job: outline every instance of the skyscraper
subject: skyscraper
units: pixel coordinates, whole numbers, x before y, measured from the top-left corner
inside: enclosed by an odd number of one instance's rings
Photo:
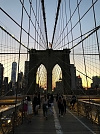
[[[71,76],[71,89],[74,90],[76,89],[76,67],[75,69],[74,64],[70,64],[70,68]]]
[[[24,74],[25,81],[28,82],[28,78],[29,68],[29,61],[25,61],[25,65]]]
[[[79,89],[83,88],[82,85],[82,78],[79,76],[81,75],[77,76],[76,77],[76,81],[77,89]]]
[[[14,84],[16,81],[16,76],[17,64],[18,63],[14,62],[13,61],[12,66],[11,79],[12,84]]]
[[[3,79],[3,74],[4,68],[2,64],[0,62],[0,89],[2,87]]]

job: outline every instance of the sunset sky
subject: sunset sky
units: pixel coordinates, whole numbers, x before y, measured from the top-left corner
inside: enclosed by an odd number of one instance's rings
[[[99,56],[97,55],[84,55],[86,56],[80,55],[83,54],[82,44],[80,43],[79,45],[74,48],[74,52],[72,48],[70,55],[70,63],[75,65],[76,69],[76,74],[81,76],[82,78],[82,82],[84,86],[88,86],[87,85],[86,79],[83,74],[85,74],[85,67],[86,64],[86,69],[87,75],[91,78],[96,75],[100,76],[100,65]],[[60,39],[59,36],[63,29],[66,25],[65,6],[66,2],[67,21],[71,20],[70,19],[69,0],[62,0],[61,7],[61,9],[59,13],[58,24],[56,30],[56,32],[53,47],[58,50],[61,49],[67,48],[71,49],[73,44],[74,45],[78,43],[81,39],[81,38],[78,39],[67,45],[68,41],[67,36],[63,42],[61,42],[62,38],[67,34],[67,27],[65,30],[63,35],[62,35]],[[89,9],[90,8],[92,4],[92,0],[78,0],[79,3],[80,1],[79,9],[80,15],[80,19],[83,15],[83,17],[81,20],[81,25],[82,35],[86,33],[95,27],[94,19],[93,14],[93,8]],[[53,34],[55,19],[57,8],[57,0],[44,0],[45,9],[46,15],[46,22],[47,28],[48,42],[52,42],[52,38]],[[0,0],[0,5],[2,9],[6,12],[19,24],[21,24],[21,8],[22,8],[20,0]],[[10,37],[7,35],[0,29],[0,53],[3,52],[19,52],[19,44]],[[0,10],[0,25],[3,27],[19,40],[20,40],[20,28],[10,19]],[[96,36],[97,35],[93,34],[83,42],[84,48],[84,53],[87,54],[98,54],[98,50]],[[0,59],[0,63],[4,64],[5,70],[4,75],[9,77],[10,80],[11,67],[12,63],[15,60],[18,64],[18,55],[1,55]],[[70,43],[72,40],[72,35],[73,33],[73,40],[80,36],[80,27],[79,23],[74,27],[75,24],[79,21],[78,10],[78,8],[71,19],[73,28],[72,33],[70,32],[68,35],[69,41]],[[100,11],[100,0],[93,0],[94,4],[95,13],[96,21],[96,26],[100,26],[100,19],[99,15]],[[29,19],[24,10],[23,23],[23,27],[27,32],[29,28]],[[35,42],[31,37],[29,43],[29,49],[34,48],[39,50],[42,49],[37,43],[37,46]],[[20,68],[19,70],[24,72],[24,61],[28,59],[26,55],[21,55],[20,60]],[[40,0],[37,0],[37,18],[41,18],[42,21],[42,9],[40,13],[41,5]],[[71,14],[72,14],[77,6],[77,0],[70,0]],[[27,34],[23,31],[21,40],[23,44],[27,46],[28,38],[27,39]],[[24,0],[24,5],[28,13],[30,12],[29,7],[29,2],[28,0]],[[31,23],[30,34],[33,37],[35,37],[35,30]],[[36,15],[36,0],[35,0],[31,2]],[[31,18],[34,24],[35,24],[35,18],[33,14],[32,13]],[[98,35],[99,45],[100,47],[100,30],[98,30]],[[27,50],[23,47],[21,47],[21,52],[27,52]],[[68,26],[68,30],[69,32],[71,28],[71,24],[69,22]],[[91,79],[88,79],[88,85],[89,87],[92,81]],[[41,23],[42,30],[43,32],[43,20]],[[39,31],[38,25],[36,25],[37,30]],[[88,13],[84,16],[85,12],[88,11]],[[73,57],[73,53],[79,55],[74,55],[74,59]],[[6,46],[2,48],[2,44]],[[84,58],[85,56],[85,65],[84,64]],[[54,82],[56,78],[56,73],[55,75]],[[89,34],[85,35],[84,36],[84,37],[88,35]],[[46,79],[43,75],[42,77]],[[79,73],[79,71],[81,72],[83,73]],[[40,21],[40,19],[37,20]],[[43,35],[45,35],[44,32]]]

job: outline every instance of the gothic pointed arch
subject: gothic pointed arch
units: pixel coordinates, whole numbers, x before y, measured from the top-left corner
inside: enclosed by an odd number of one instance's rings
[[[37,69],[36,76],[36,80],[37,90],[36,88],[37,92],[44,92],[39,90],[43,89],[47,87],[47,71],[44,65],[41,63]]]
[[[60,64],[56,64],[53,68],[52,73],[52,88],[54,93],[63,93],[63,87],[62,74],[62,70],[60,66],[58,65]]]
[[[47,92],[50,93],[52,92],[52,71],[53,67],[57,64],[61,67],[62,71],[62,78],[64,87],[63,88],[64,94],[69,93],[67,94],[71,94],[70,85],[71,85],[70,68],[70,62],[69,55],[70,51],[69,49],[57,50],[48,49],[46,50],[39,50],[31,49],[29,52],[30,57],[29,58],[29,70],[28,81],[28,85],[30,88],[28,93],[31,95],[32,94],[35,92],[36,80],[36,75],[37,69],[40,65],[42,63],[45,67],[47,71]],[[66,82],[67,80],[67,84]]]

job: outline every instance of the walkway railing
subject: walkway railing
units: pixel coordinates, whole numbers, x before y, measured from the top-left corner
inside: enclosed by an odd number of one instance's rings
[[[22,105],[23,104],[19,103],[18,104],[17,103],[15,107],[15,105],[9,106],[7,106],[7,107],[0,110],[0,134],[8,134],[9,132],[14,130],[14,127],[20,123],[21,123],[22,119],[22,113],[21,108],[22,110]],[[16,107],[16,111],[15,109]]]
[[[79,114],[86,117],[87,118],[92,121],[92,124],[93,122],[96,123],[100,125],[100,104],[94,103],[91,101],[89,101],[85,100],[87,101],[77,100],[77,103],[75,105],[73,110],[77,112],[78,114],[79,116]],[[67,99],[67,104],[70,108],[70,99]]]
[[[15,127],[20,124],[23,123],[24,115],[22,108],[23,110],[23,102],[16,104],[16,106],[15,108],[15,105],[9,106],[5,108],[2,110],[0,110],[0,134],[7,134],[12,131],[13,132]],[[95,103],[85,100],[87,101],[77,100],[77,103],[75,104],[74,111],[77,112],[78,116],[79,114],[82,115],[93,122],[99,124],[100,126],[100,104]],[[67,99],[66,101],[68,106],[70,107],[70,99]],[[16,110],[14,109],[16,108]]]

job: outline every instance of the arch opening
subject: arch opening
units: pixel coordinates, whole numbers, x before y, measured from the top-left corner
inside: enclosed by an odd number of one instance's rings
[[[42,63],[38,68],[36,74],[36,83],[37,87],[36,85],[36,91],[39,92],[44,93],[44,90],[48,89],[47,88],[47,71],[44,65]]]
[[[56,64],[53,69],[52,72],[52,91],[55,93],[63,93],[63,87],[62,76],[62,72],[61,67],[57,64]]]

